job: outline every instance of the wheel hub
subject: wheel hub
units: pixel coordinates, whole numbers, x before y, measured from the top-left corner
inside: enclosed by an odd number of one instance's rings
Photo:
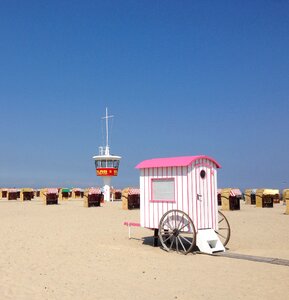
[[[179,231],[176,227],[174,230],[173,228],[173,234],[176,238],[179,234]]]

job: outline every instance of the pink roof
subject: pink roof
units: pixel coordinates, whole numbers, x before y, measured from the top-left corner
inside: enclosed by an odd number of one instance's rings
[[[207,159],[216,164],[217,168],[218,168],[222,167],[212,158],[204,155],[200,155],[196,156],[185,156],[177,157],[163,158],[159,158],[151,159],[143,161],[136,166],[137,169],[149,168],[162,167],[172,167],[183,166],[187,166],[191,164],[195,161],[201,159]]]

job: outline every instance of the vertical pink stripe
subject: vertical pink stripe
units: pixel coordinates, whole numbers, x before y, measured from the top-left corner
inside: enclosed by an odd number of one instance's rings
[[[181,176],[182,190],[182,209],[184,212],[184,184],[183,179],[184,173],[183,175],[184,172],[183,171],[184,167],[181,167]]]
[[[214,217],[213,210],[214,212],[213,207],[214,209],[213,193],[212,189],[213,189],[212,181],[213,177],[213,169],[210,169],[210,201],[211,205],[210,210],[211,208],[211,228],[214,228]]]
[[[210,186],[211,194],[211,208],[212,224],[212,228],[215,229],[215,213],[214,215],[215,207],[215,202],[214,204],[215,197],[213,196],[214,194],[213,182],[214,178],[214,170],[213,167],[210,171],[211,177],[210,176],[211,180],[211,188]]]
[[[160,204],[159,203],[155,203],[157,204],[157,223],[155,225],[156,227],[154,228],[158,228],[158,224],[160,220],[159,215],[159,208]],[[156,169],[157,173],[157,175],[156,173],[157,178],[159,178],[158,172],[159,174],[159,168]]]
[[[149,179],[148,172],[149,174],[149,169],[146,169],[146,174],[147,172],[146,177],[147,177],[146,180],[146,192],[147,190],[146,199],[146,217],[147,227],[149,227],[149,191],[150,193],[149,188]]]
[[[215,213],[216,205],[215,200],[216,200],[215,196],[214,181],[214,170],[212,167],[211,172],[211,191],[212,207],[212,228],[215,229]]]
[[[166,179],[168,176],[168,168],[167,167],[165,168],[166,172]],[[168,210],[168,203],[166,203],[166,213]]]
[[[171,166],[170,170],[170,174],[173,178],[173,169]],[[176,182],[175,185],[175,192],[174,190],[175,194],[176,199],[175,199],[177,202],[176,191]],[[172,209],[172,204],[169,204],[169,210]]]
[[[193,176],[193,166],[191,166],[190,169],[190,180],[191,192],[190,196],[189,203],[191,203],[191,207],[192,213],[193,218],[192,219],[195,225],[196,225],[195,210],[194,206],[195,200],[194,193]]]
[[[203,213],[202,208],[201,202],[202,201],[198,200],[198,207],[200,220],[199,221],[199,228],[202,228],[203,226],[203,220],[202,216],[203,218],[202,213]],[[200,178],[198,172],[199,174],[199,169],[200,168],[196,169],[196,177],[198,181],[198,194],[200,194],[201,190],[200,192],[201,187]]]
[[[199,228],[199,221],[198,206],[198,201],[199,203],[197,195],[198,191],[198,187],[197,189],[198,185],[196,175],[196,167],[194,170],[195,186],[195,195],[194,195],[196,198],[195,197],[196,201],[195,199],[196,211],[196,225],[198,231]]]
[[[203,221],[202,228],[205,228],[206,216],[206,199],[203,199],[206,197],[205,190],[205,180],[203,180],[199,179],[201,180],[202,188],[202,202],[203,210],[202,208],[203,216],[202,214],[203,218]],[[204,165],[204,161],[202,158],[202,162]],[[202,168],[200,170],[204,168],[202,166]],[[200,177],[200,174],[199,175]]]
[[[204,194],[204,180],[201,180],[200,173],[200,171],[202,167],[201,166],[198,170],[198,175],[200,186],[200,188],[202,196],[201,201],[202,199],[201,204],[201,219],[202,217],[201,225],[203,229],[204,227],[205,222],[204,207],[204,202],[203,200],[205,195]],[[201,160],[201,165],[203,162],[203,160]]]
[[[177,195],[177,199],[176,203],[177,207],[176,209],[179,209],[180,208],[180,204],[179,189],[179,179],[180,179],[178,175],[178,171],[179,167],[175,167],[174,169],[175,169],[174,173],[175,179],[177,183],[176,185]]]
[[[207,169],[209,168],[205,167],[206,175],[206,177],[204,181],[206,198],[205,201],[205,228],[209,228],[208,219],[209,221],[208,210],[209,201],[208,192],[208,187],[209,175],[207,171],[209,170]]]
[[[187,178],[186,176],[187,186],[187,205],[188,213],[192,220],[193,220],[193,216],[190,214],[189,201],[189,168],[187,165],[186,170],[186,174]]]
[[[178,200],[177,189],[178,184],[177,183],[177,178],[175,176],[174,170],[172,166],[171,168],[171,176],[174,177],[175,185],[175,205],[173,205],[169,208],[172,209],[177,209],[177,205]],[[176,206],[176,207],[172,207],[175,206]]]
[[[158,203],[152,203],[153,215],[153,228],[156,228],[157,216],[157,209]],[[155,178],[156,178],[156,172],[157,168],[153,168],[152,171],[152,179]],[[152,187],[153,189],[153,186]]]
[[[205,196],[204,191],[204,180],[201,180],[200,174],[200,170],[204,168],[200,167],[198,171],[199,171],[198,174],[199,179],[201,188],[202,190],[202,199],[201,203],[202,209],[201,207],[202,211],[201,211],[202,213],[202,228],[206,227],[205,226],[205,205],[204,200]],[[201,161],[201,164],[203,164],[203,158]]]
[[[161,217],[164,213],[164,205],[162,201],[161,208]],[[163,179],[164,177],[164,169],[162,166],[161,171],[161,175]]]
[[[205,197],[203,198],[205,198],[203,202],[204,202],[204,228],[207,228],[208,224],[207,222],[208,218],[207,216],[208,208],[208,201],[207,186],[207,182],[209,174],[207,173],[207,169],[206,167],[202,168],[205,170],[206,174],[206,176],[204,180],[203,181],[203,192]],[[205,159],[204,161],[204,166],[205,164]]]
[[[206,195],[205,204],[205,228],[208,228],[208,206],[209,202],[207,201],[209,201],[208,194],[208,177],[209,175],[207,171],[207,169],[205,166],[206,175],[206,179],[205,177],[204,183],[205,187],[204,185],[205,190],[204,191]]]
[[[146,203],[145,207],[146,211],[146,227],[149,227],[149,216],[148,218],[149,214],[148,210],[149,202],[149,184],[148,179],[149,181],[148,176],[148,169],[146,169],[146,178],[145,182],[146,186]]]
[[[218,222],[217,224],[218,216],[218,201],[217,184],[216,186],[217,180],[217,171],[214,165],[214,170],[213,183],[213,187],[214,203],[214,227],[216,231],[218,228]]]
[[[155,221],[154,223],[155,219],[154,206],[153,202],[152,204],[151,202],[152,216],[152,227],[150,228],[156,228],[154,227],[155,225]],[[154,168],[151,169],[152,174],[151,175],[151,179],[154,177]],[[152,186],[151,187],[151,193],[152,191]],[[151,185],[152,185],[152,181],[151,180]],[[152,200],[152,195],[151,198]]]
[[[189,166],[189,178],[190,190],[188,200],[189,205],[190,203],[190,208],[192,215],[192,221],[193,219],[195,224],[194,216],[193,199],[193,190],[192,173],[192,168],[193,167]]]
[[[144,227],[146,227],[146,203],[148,202],[146,198],[146,191],[147,193],[146,188],[147,190],[146,183],[146,169],[143,169],[143,188],[144,186],[143,191],[143,207],[144,211],[143,213]]]
[[[207,167],[208,172],[207,187],[208,203],[208,207],[207,205],[208,211],[208,228],[212,228],[212,222],[211,207],[211,203],[212,205],[211,201],[212,197],[211,199],[211,176],[210,178],[211,174],[211,170],[210,167]]]
[[[151,205],[149,200],[150,200],[152,195],[151,194],[151,185],[150,170],[151,170],[149,167],[148,172],[148,189],[149,193],[148,197],[149,195],[148,204],[148,216],[149,224],[149,228],[152,228],[151,219],[150,207]]]
[[[194,192],[193,181],[192,171],[193,167],[191,165],[189,169],[190,175],[190,179],[189,177],[190,183],[190,190],[191,188],[188,201],[191,205],[192,219],[194,223],[195,225],[196,223],[196,221],[194,215],[194,202],[193,204],[194,200],[193,193]]]

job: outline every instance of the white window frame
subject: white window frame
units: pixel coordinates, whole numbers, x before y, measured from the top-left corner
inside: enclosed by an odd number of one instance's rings
[[[152,178],[151,181],[151,202],[164,202],[175,203],[175,178],[173,177],[171,178]]]

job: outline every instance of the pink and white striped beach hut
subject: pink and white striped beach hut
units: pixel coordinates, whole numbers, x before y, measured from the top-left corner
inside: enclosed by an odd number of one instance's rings
[[[218,231],[219,220],[218,215],[217,188],[217,169],[220,168],[220,164],[212,158],[204,155],[188,156],[164,158],[156,158],[143,161],[135,167],[140,170],[140,226],[146,228],[155,229],[155,238],[157,229],[158,235],[162,243],[161,235],[163,235],[162,228],[164,228],[165,233],[172,231],[172,225],[169,224],[175,222],[179,222],[178,228],[175,228],[175,235],[178,235],[177,231],[187,226],[183,231],[194,231],[196,236],[200,230],[207,229]],[[182,249],[184,241],[181,236],[175,239],[178,246]],[[165,221],[164,217],[169,211],[169,215]],[[160,224],[166,221],[165,225]],[[191,220],[193,224],[188,224]]]

